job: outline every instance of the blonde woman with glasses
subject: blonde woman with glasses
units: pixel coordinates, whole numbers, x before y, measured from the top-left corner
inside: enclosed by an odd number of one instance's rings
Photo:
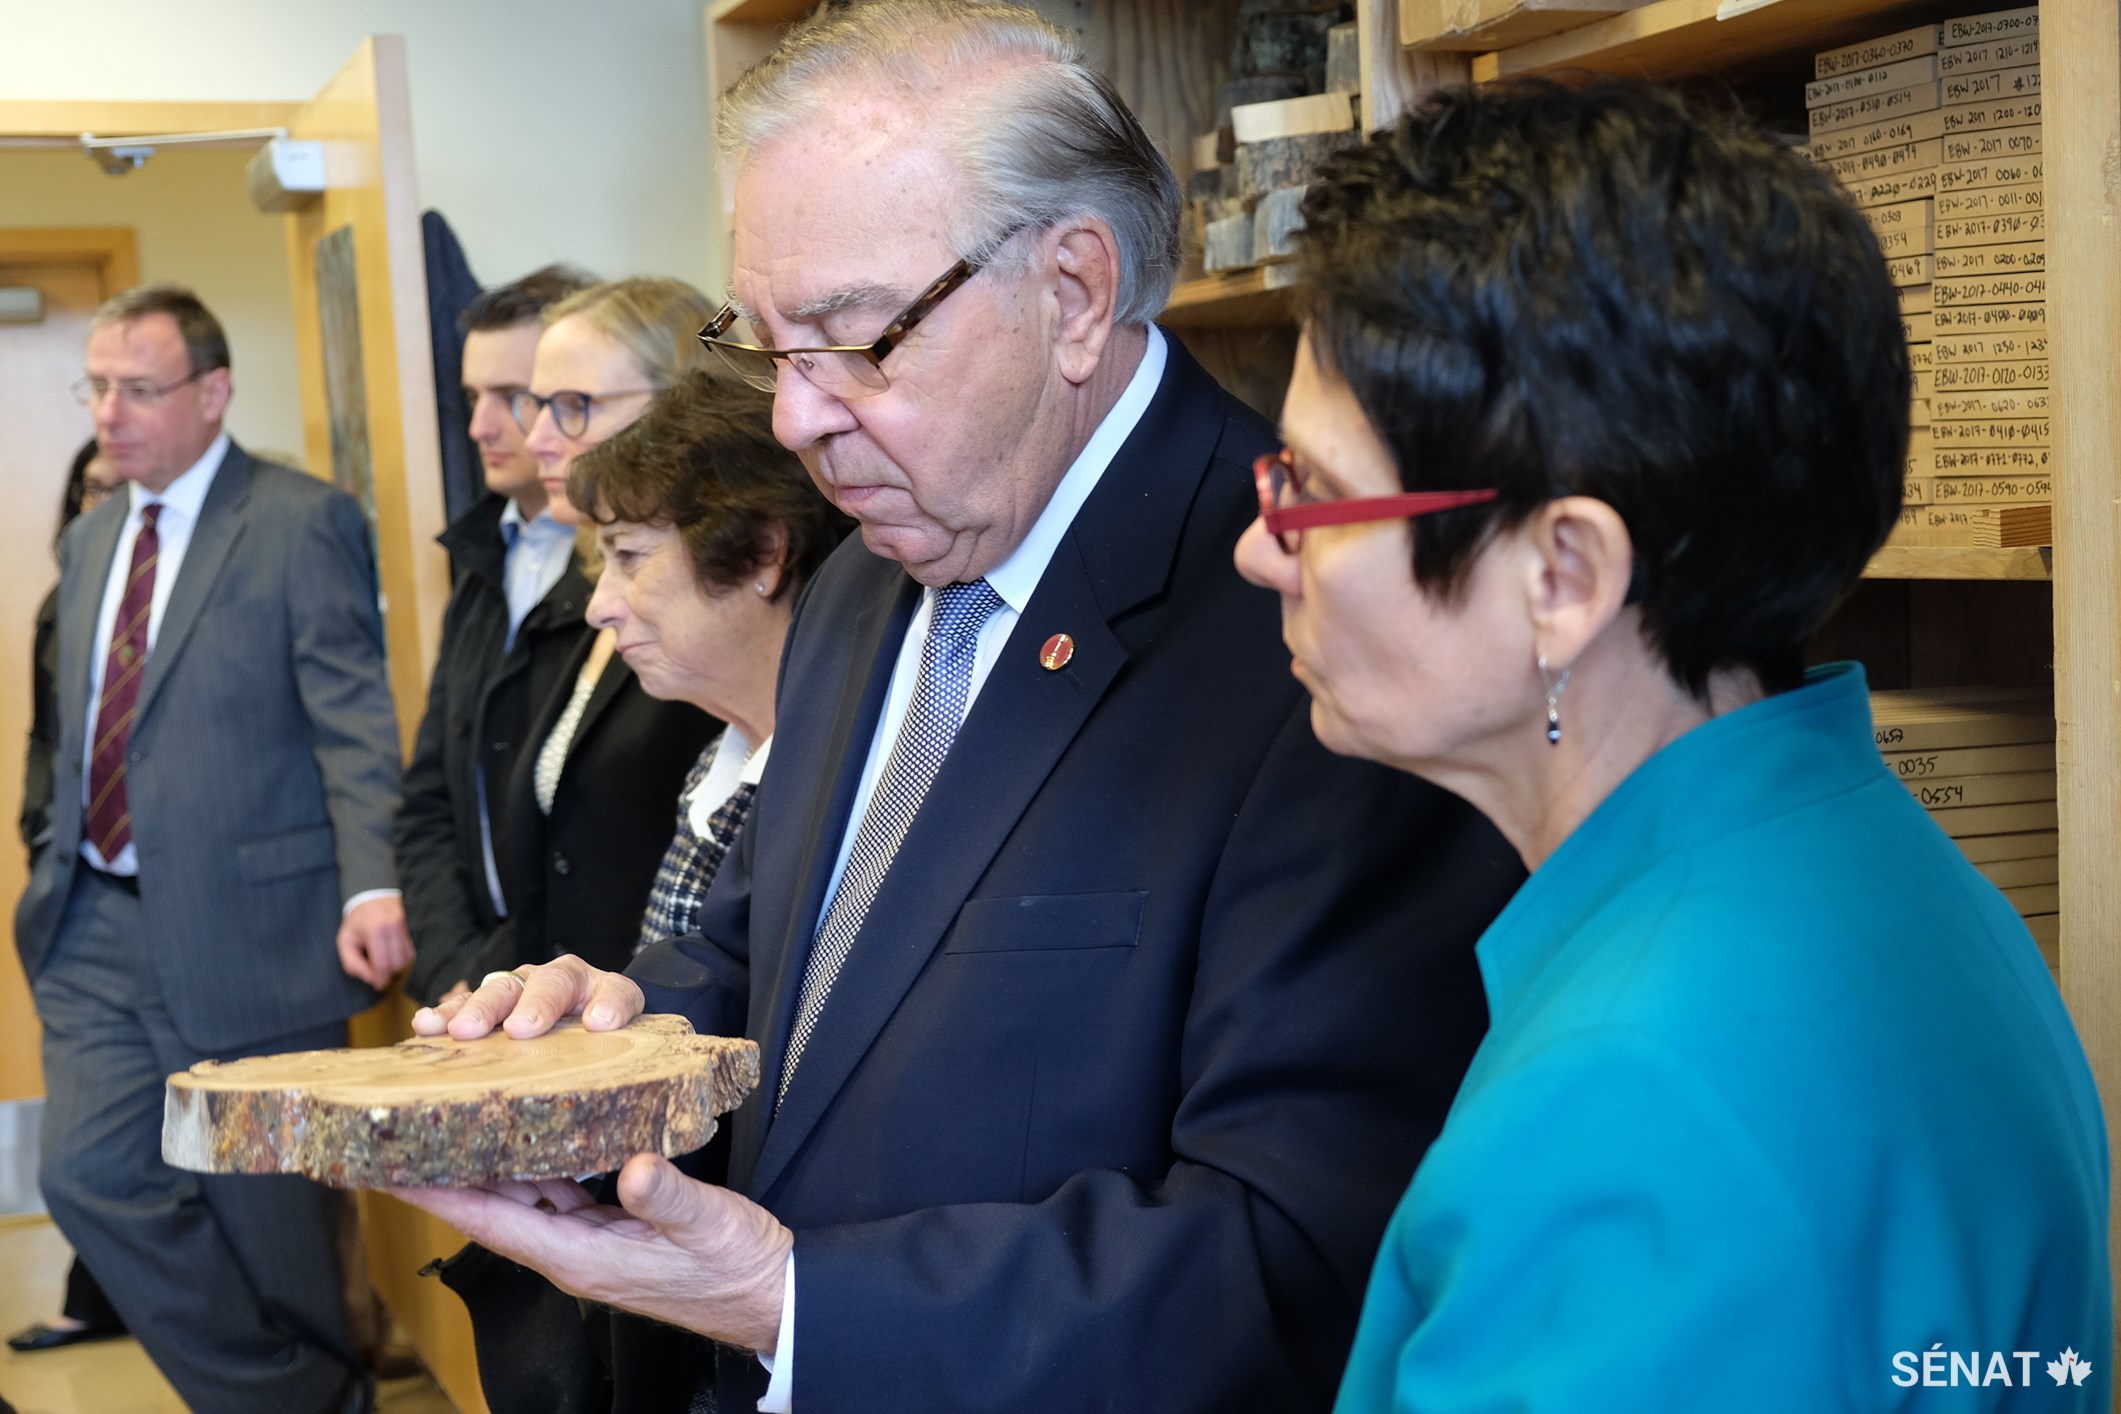
[[[529,740],[507,789],[505,836],[514,864],[517,962],[538,962],[569,952],[617,969],[630,957],[687,773],[721,724],[690,703],[652,698],[616,651],[615,636],[607,630],[587,640],[552,696],[534,712]],[[552,516],[592,537],[595,529],[567,496],[568,474],[576,458],[642,418],[656,394],[710,360],[696,336],[714,308],[698,290],[674,278],[631,278],[596,285],[546,310],[529,388],[515,394],[511,408],[535,457]]]

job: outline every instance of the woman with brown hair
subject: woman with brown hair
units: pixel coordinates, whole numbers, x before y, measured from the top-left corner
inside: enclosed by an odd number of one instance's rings
[[[800,461],[773,440],[771,395],[696,371],[659,395],[641,421],[577,460],[569,476],[568,497],[597,523],[603,567],[587,616],[592,624],[616,635],[618,652],[649,696],[690,703],[728,724],[700,753],[680,796],[676,827],[641,923],[637,947],[692,931],[698,906],[745,817],[770,753],[780,656],[798,594],[854,524],[817,493]]]

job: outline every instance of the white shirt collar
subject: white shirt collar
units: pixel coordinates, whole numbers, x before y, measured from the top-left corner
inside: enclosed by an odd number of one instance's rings
[[[129,484],[129,515],[137,521],[145,504],[155,502],[173,510],[188,522],[195,523],[212,484],[231,444],[230,436],[224,431],[219,433],[199,459],[165,487],[161,494],[152,493],[136,482]]]
[[[1045,572],[1058,545],[1103,474],[1140,421],[1160,385],[1168,360],[1167,342],[1161,330],[1151,324],[1143,357],[1130,381],[1058,485],[1030,531],[1007,559],[985,576],[988,582],[1010,608],[1021,614]]]
[[[739,779],[740,784],[757,784],[761,781],[772,746],[773,737],[769,735],[767,739],[758,745],[746,759]]]

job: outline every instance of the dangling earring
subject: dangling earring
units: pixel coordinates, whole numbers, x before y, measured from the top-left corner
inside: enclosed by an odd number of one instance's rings
[[[1564,669],[1557,681],[1550,676],[1546,655],[1542,654],[1537,657],[1537,667],[1546,689],[1547,721],[1546,736],[1550,745],[1558,746],[1561,738],[1561,731],[1558,705],[1569,683],[1571,669]]]

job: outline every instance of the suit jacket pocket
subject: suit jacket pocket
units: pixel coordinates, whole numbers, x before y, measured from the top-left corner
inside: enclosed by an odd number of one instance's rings
[[[236,848],[235,859],[238,870],[246,882],[256,883],[308,873],[336,866],[335,839],[332,826],[325,824],[241,843]]]
[[[985,898],[968,900],[962,907],[943,947],[944,953],[1048,951],[1134,947],[1138,942],[1147,891],[1121,891],[1108,893]]]

